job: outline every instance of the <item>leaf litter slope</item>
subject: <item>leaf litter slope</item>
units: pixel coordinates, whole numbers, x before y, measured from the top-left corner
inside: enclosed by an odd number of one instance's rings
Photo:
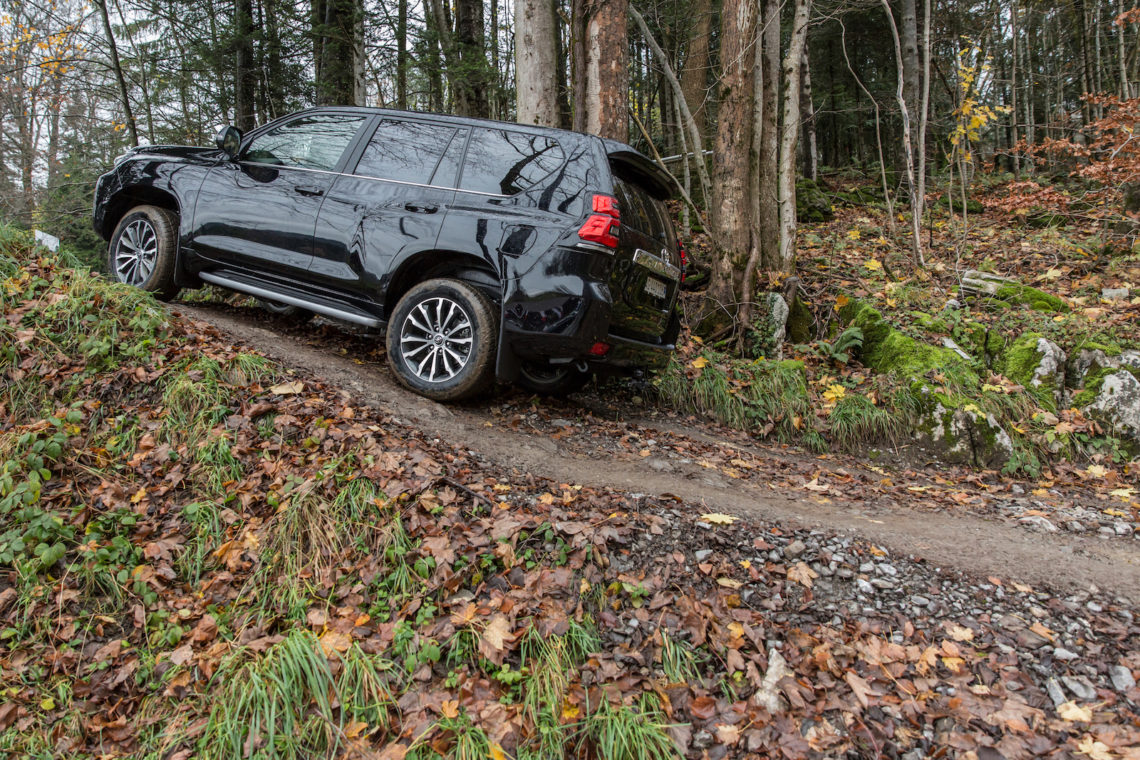
[[[2,450],[5,478],[0,484],[2,671],[0,749],[18,755],[502,757],[786,757],[997,751],[1009,758],[1061,750],[1111,758],[1136,753],[1136,690],[1124,682],[1138,669],[1133,612],[1108,595],[1062,597],[997,579],[978,584],[855,540],[702,514],[693,504],[513,473],[363,406],[318,380],[287,378],[281,368],[163,314],[150,300],[124,302],[126,291],[43,263],[6,271]],[[903,583],[924,590],[924,600],[895,598]]]
[[[1140,585],[1133,544],[1140,508],[1134,490],[1112,477],[1095,477],[1090,470],[1060,469],[1052,481],[1020,481],[993,473],[957,468],[931,469],[899,461],[887,450],[877,465],[846,455],[809,455],[790,447],[758,442],[747,435],[639,403],[628,392],[587,394],[562,402],[516,394],[499,397],[491,404],[443,407],[406,392],[393,382],[383,364],[381,342],[324,323],[299,328],[273,321],[257,308],[177,305],[176,309],[199,320],[197,330],[218,329],[301,370],[351,391],[356,399],[404,420],[409,419],[438,436],[502,465],[564,481],[681,497],[685,501],[792,525],[841,530],[886,544],[896,552],[920,554],[937,565],[1080,590],[1092,584],[1130,597]],[[1072,535],[1078,519],[1086,532],[1099,524],[1102,532],[1093,538]]]

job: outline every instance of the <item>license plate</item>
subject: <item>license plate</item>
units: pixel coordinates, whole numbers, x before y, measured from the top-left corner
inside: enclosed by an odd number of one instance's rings
[[[666,298],[667,290],[666,284],[663,281],[650,277],[646,281],[644,289],[649,294],[655,298],[660,299]]]

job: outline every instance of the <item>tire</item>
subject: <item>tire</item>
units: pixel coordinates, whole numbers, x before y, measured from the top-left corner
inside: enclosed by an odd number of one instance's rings
[[[523,362],[519,369],[519,375],[514,384],[525,390],[541,395],[558,397],[567,395],[582,389],[590,379],[591,373],[581,371],[570,365],[555,366],[536,362]]]
[[[276,317],[293,324],[302,324],[312,319],[315,313],[304,308],[266,299],[257,299],[260,306],[265,310]]]
[[[473,397],[493,386],[498,334],[498,310],[485,294],[470,284],[459,280],[439,278],[421,282],[404,295],[392,313],[386,336],[389,361],[396,377],[401,384],[421,395],[437,401],[454,401]]]
[[[151,292],[161,300],[172,300],[178,293],[179,289],[174,280],[178,242],[178,215],[170,210],[148,205],[141,205],[133,208],[121,219],[116,227],[108,248],[108,271],[114,280]]]

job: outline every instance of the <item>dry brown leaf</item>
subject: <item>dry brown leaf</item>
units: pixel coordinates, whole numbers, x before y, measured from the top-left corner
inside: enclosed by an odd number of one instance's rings
[[[810,568],[810,566],[803,562],[799,562],[790,568],[787,573],[788,579],[797,582],[810,589],[813,584],[813,579],[818,578],[819,574]]]

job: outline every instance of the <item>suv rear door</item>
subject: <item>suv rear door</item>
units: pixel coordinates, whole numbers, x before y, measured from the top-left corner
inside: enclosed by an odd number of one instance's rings
[[[620,210],[620,232],[610,287],[614,294],[614,310],[610,330],[619,335],[651,342],[658,340],[666,331],[677,296],[680,283],[680,251],[669,213],[664,203],[662,190],[653,179],[629,162],[612,160],[614,192]]]

